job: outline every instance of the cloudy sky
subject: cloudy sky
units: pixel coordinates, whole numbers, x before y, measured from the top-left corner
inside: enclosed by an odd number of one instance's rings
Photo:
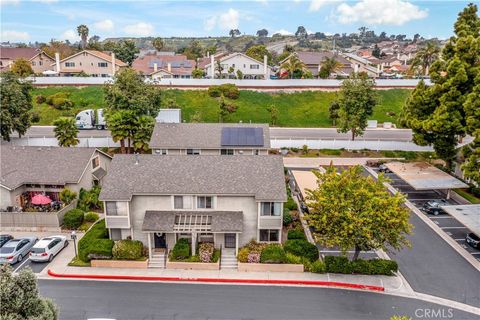
[[[86,0],[82,1],[64,0],[0,0],[1,20],[1,41],[25,42],[34,41],[46,42],[51,39],[76,41],[79,37],[76,33],[76,25],[85,24],[90,28],[90,35],[98,35],[102,38],[128,36],[138,37],[145,36],[209,36],[227,35],[230,29],[237,28],[243,33],[255,34],[258,29],[266,28],[271,34],[279,32],[285,34],[294,33],[299,25],[303,25],[309,32],[340,33],[356,32],[361,25],[379,33],[384,30],[389,34],[406,34],[410,37],[417,32],[426,37],[448,38],[452,33],[452,27],[457,15],[469,2],[465,1],[355,0],[296,0],[290,1],[266,0],[236,1],[232,0],[190,1],[150,1],[106,0],[100,1]]]

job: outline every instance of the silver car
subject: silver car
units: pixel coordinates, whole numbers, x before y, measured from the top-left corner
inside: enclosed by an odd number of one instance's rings
[[[23,257],[28,257],[30,250],[37,241],[39,239],[36,237],[22,237],[24,238],[15,239],[8,241],[4,246],[0,248],[0,263],[4,263],[13,264],[20,262],[25,258]]]
[[[41,262],[52,261],[53,258],[63,249],[68,245],[67,236],[59,235],[57,236],[52,236],[44,238],[37,242],[32,248],[30,252],[30,261]]]

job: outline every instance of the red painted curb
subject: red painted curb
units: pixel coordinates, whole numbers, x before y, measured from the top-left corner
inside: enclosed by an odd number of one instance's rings
[[[293,285],[322,286],[365,290],[370,291],[384,292],[385,288],[380,286],[366,285],[348,283],[331,281],[320,281],[298,280],[275,280],[253,279],[237,279],[215,278],[191,278],[169,277],[142,276],[114,275],[92,275],[70,274],[59,274],[55,273],[49,269],[47,274],[53,277],[60,278],[87,279],[121,280],[153,281],[197,282],[210,283],[232,283],[255,284]]]

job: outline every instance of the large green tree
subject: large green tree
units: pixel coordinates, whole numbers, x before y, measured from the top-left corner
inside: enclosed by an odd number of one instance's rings
[[[430,66],[439,58],[440,48],[433,41],[429,41],[417,52],[411,64],[412,68],[419,67],[422,69],[424,75],[428,75]]]
[[[432,86],[428,87],[421,81],[407,100],[402,113],[402,124],[413,129],[415,142],[420,145],[433,145],[438,156],[446,162],[449,169],[456,155],[456,145],[459,139],[467,133],[474,134],[475,130],[471,130],[472,126],[467,125],[467,118],[475,116],[475,108],[469,108],[472,104],[468,102],[470,94],[475,95],[474,90],[478,83],[480,56],[480,20],[477,14],[477,5],[470,4],[459,14],[454,26],[455,35],[450,38],[442,51],[441,58],[433,63],[429,71]],[[476,167],[480,166],[477,161]]]
[[[307,71],[305,64],[294,54],[292,54],[289,58],[282,63],[280,67],[284,70],[288,72],[290,78],[293,79],[297,73],[301,75]]]
[[[157,37],[153,39],[152,42],[153,47],[158,51],[162,51],[162,50],[164,47],[164,42],[161,37]]]
[[[86,25],[82,24],[77,27],[77,32],[78,34],[81,38],[81,43],[82,49],[84,49],[86,48],[89,31],[89,29]]]
[[[270,63],[272,59],[272,55],[264,45],[255,45],[249,48],[248,48],[245,54],[250,57],[259,61],[262,62],[264,61],[264,57],[266,54],[267,58],[267,63]]]
[[[307,201],[309,208],[309,213],[305,215],[309,226],[313,227],[313,234],[317,242],[326,247],[338,247],[345,253],[353,248],[355,252],[352,260],[357,259],[361,251],[392,248],[397,250],[408,244],[406,237],[411,231],[411,226],[409,222],[409,210],[404,206],[405,198],[400,192],[392,196],[383,184],[386,180],[382,173],[377,180],[371,177],[364,176],[362,166],[354,166],[338,174],[334,166],[329,166],[324,174],[313,170],[318,179],[318,187],[314,190],[307,190]]]
[[[354,140],[356,136],[362,135],[367,125],[368,118],[373,114],[373,110],[378,102],[376,93],[374,89],[375,82],[364,74],[353,74],[350,78],[343,81],[341,88],[339,92],[339,97],[336,101],[338,104],[338,116],[337,123],[338,131],[345,133],[349,131],[351,132],[352,140]]]
[[[480,185],[480,73],[476,76],[475,86],[472,92],[468,95],[464,105],[466,117],[466,132],[474,137],[474,142],[464,147],[466,157],[465,162],[462,168],[466,177],[471,179]]]
[[[55,125],[54,132],[55,136],[58,141],[58,145],[61,147],[68,147],[77,145],[79,143],[79,139],[77,137],[79,131],[76,125],[74,118],[66,117],[59,117],[53,123],[54,127]]]
[[[39,320],[54,320],[58,319],[58,311],[53,302],[40,296],[38,291],[36,277],[30,268],[22,269],[19,273],[14,274],[11,267],[5,263],[0,270],[0,318],[12,320],[32,319]]]
[[[136,128],[133,136],[134,146],[135,151],[147,151],[149,147],[149,142],[152,135],[155,123],[155,119],[153,117],[144,115],[137,118],[136,121]]]
[[[342,64],[333,57],[325,57],[321,63],[321,65],[319,73],[319,77],[323,79],[330,77],[331,73],[332,73],[338,70],[342,67]]]
[[[33,74],[34,74],[34,72],[31,65],[31,62],[23,58],[21,58],[16,60],[13,64],[11,68],[11,71],[16,74],[20,77],[27,77]]]
[[[131,66],[136,56],[140,51],[135,45],[135,43],[131,40],[123,40],[116,43],[109,43],[104,45],[105,51],[107,48],[115,53],[115,57]]]
[[[32,87],[30,82],[20,80],[17,75],[11,72],[3,72],[0,76],[0,97],[1,101],[0,110],[0,120],[1,124],[0,129],[2,137],[5,141],[10,141],[10,136],[13,132],[17,132],[20,137],[25,134],[27,130],[31,125],[31,111],[33,108],[31,92]]]

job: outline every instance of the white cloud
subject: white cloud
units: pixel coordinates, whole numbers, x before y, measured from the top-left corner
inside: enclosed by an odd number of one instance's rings
[[[318,11],[319,9],[327,4],[328,4],[329,1],[327,0],[312,0],[310,3],[309,7],[309,11]]]
[[[11,30],[2,30],[0,34],[0,39],[1,41],[20,42],[27,41],[30,39],[30,35],[26,32],[17,31]]]
[[[106,32],[111,31],[114,29],[114,24],[112,20],[108,19],[105,20],[99,21],[98,21],[93,24],[93,27],[98,30]]]
[[[20,0],[0,0],[0,5],[18,5],[20,2]]]
[[[77,31],[72,29],[71,29],[64,31],[60,37],[61,39],[59,40],[68,40],[71,42],[76,42],[80,40],[80,38]]]
[[[134,24],[125,26],[124,31],[127,35],[143,37],[152,36],[154,32],[154,28],[151,24],[143,22],[141,22]]]
[[[427,17],[429,11],[420,9],[419,7],[409,2],[402,0],[362,0],[352,5],[348,5],[347,3],[343,3],[338,6],[336,10],[337,19],[340,23],[345,24],[360,22],[372,25],[395,25],[399,26],[409,21],[421,19]]]
[[[206,31],[210,31],[216,27],[222,30],[238,29],[239,25],[240,15],[238,11],[234,9],[230,8],[229,10],[225,12],[218,15],[212,16],[204,20],[204,28]]]
[[[281,30],[278,30],[274,32],[273,33],[273,34],[288,35],[293,35],[294,33],[284,29],[279,29]]]

